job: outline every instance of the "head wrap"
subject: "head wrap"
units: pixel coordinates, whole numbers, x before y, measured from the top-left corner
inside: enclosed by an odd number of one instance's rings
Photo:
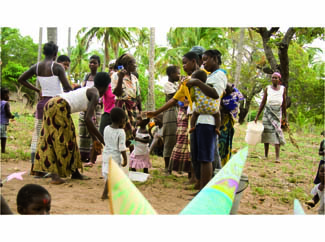
[[[190,51],[190,52],[194,52],[195,53],[199,56],[202,56],[205,51],[205,49],[203,47],[199,46],[194,46]]]
[[[271,75],[274,76],[274,75],[279,77],[280,78],[281,78],[281,74],[278,72],[275,72]]]

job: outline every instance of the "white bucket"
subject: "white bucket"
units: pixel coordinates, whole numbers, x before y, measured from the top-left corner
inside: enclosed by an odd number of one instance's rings
[[[247,123],[247,128],[246,132],[245,141],[250,145],[256,145],[256,144],[261,142],[261,138],[264,128],[263,124],[260,122],[255,123],[255,121],[253,121]]]

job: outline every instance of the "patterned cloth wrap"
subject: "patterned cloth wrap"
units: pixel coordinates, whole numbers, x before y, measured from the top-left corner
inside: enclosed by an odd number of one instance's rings
[[[209,97],[204,94],[199,87],[194,86],[194,87],[191,88],[191,91],[193,88],[194,92],[194,99],[196,107],[195,111],[201,114],[208,114],[212,115],[217,113],[219,111],[220,105],[220,98],[216,99]]]

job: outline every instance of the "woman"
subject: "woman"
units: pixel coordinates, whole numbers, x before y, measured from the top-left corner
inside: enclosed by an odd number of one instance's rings
[[[221,101],[221,106],[220,110],[221,114],[221,122],[219,142],[219,152],[221,160],[221,166],[223,167],[229,160],[231,156],[232,144],[234,134],[235,130],[234,129],[235,119],[238,113],[238,107],[239,101],[243,100],[244,98],[237,88],[235,88],[233,84],[228,83],[227,86],[225,95]]]
[[[264,96],[260,105],[258,113],[255,119],[255,123],[256,123],[260,114],[265,107],[265,109],[262,121],[263,121],[264,129],[262,135],[262,143],[264,143],[265,154],[265,158],[269,157],[268,156],[269,148],[269,144],[275,144],[276,163],[279,163],[280,145],[284,145],[285,141],[281,127],[281,121],[282,115],[285,122],[287,124],[286,115],[286,90],[284,86],[280,85],[281,74],[275,71],[272,75],[272,85],[268,85],[264,92]]]
[[[45,44],[43,48],[43,53],[45,56],[44,60],[32,66],[29,70],[24,73],[19,77],[18,82],[26,87],[35,91],[39,94],[40,99],[37,104],[36,116],[35,123],[35,128],[32,139],[31,148],[31,175],[36,175],[33,171],[34,162],[35,154],[43,116],[43,109],[45,105],[51,98],[60,94],[64,91],[66,92],[72,90],[71,86],[70,86],[66,77],[65,71],[61,64],[56,63],[55,60],[57,56],[58,46],[51,41],[51,42]],[[35,74],[37,79],[40,84],[40,89],[34,86],[30,83],[27,80],[34,76]]]
[[[113,94],[116,96],[115,106],[122,108],[125,112],[127,116],[127,119],[125,127],[126,139],[126,145],[130,150],[130,154],[133,150],[133,145],[131,145],[131,140],[134,140],[135,136],[136,126],[136,118],[138,113],[141,112],[141,107],[140,90],[139,83],[137,77],[132,73],[136,71],[136,67],[137,67],[135,58],[129,54],[123,54],[116,60],[115,65],[115,69],[120,70],[116,73],[113,73],[112,77],[112,81],[111,85]]]
[[[217,136],[215,130],[215,120],[212,115],[204,114],[200,114],[196,123],[196,127],[194,131],[191,135],[191,148],[192,162],[197,177],[199,181],[194,188],[202,189],[210,180],[213,174],[213,164],[215,161],[215,153],[217,146]],[[204,52],[202,57],[203,65],[206,71],[210,72],[207,80],[205,84],[196,78],[191,80],[187,83],[187,87],[198,86],[205,95],[215,99],[220,99],[225,89],[226,89],[227,79],[225,71],[219,68],[221,64],[221,53],[217,50],[208,50]]]
[[[84,180],[89,179],[79,173],[78,169],[82,169],[82,165],[79,152],[74,124],[72,119],[71,114],[76,112],[85,111],[85,121],[88,130],[93,140],[102,144],[104,144],[103,136],[99,132],[92,121],[95,109],[99,99],[106,91],[110,82],[110,78],[108,74],[104,72],[96,73],[94,81],[94,87],[83,87],[70,92],[61,94],[48,101],[44,108],[44,118],[37,148],[35,166],[33,170],[43,172],[51,172],[52,184],[61,184],[65,182],[61,177],[66,177],[70,175],[72,179],[79,179]]]
[[[91,152],[94,143],[87,129],[85,121],[85,112],[80,112],[79,117],[79,148],[81,156],[81,161],[86,163],[84,167],[91,167],[96,161],[97,156],[95,152]],[[97,70],[100,65],[100,57],[96,55],[92,55],[89,60],[89,68],[91,72],[87,74],[84,81],[81,86],[84,87],[94,87],[94,79],[97,73]],[[102,104],[101,99],[95,109],[95,113],[92,119],[95,126],[98,130],[100,124]]]

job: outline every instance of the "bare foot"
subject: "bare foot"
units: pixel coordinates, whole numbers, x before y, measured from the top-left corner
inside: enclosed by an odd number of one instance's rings
[[[278,158],[276,158],[275,163],[280,163],[280,159]]]
[[[52,174],[51,178],[52,178],[51,182],[49,183],[56,185],[62,184],[66,182],[62,179],[56,174]]]

